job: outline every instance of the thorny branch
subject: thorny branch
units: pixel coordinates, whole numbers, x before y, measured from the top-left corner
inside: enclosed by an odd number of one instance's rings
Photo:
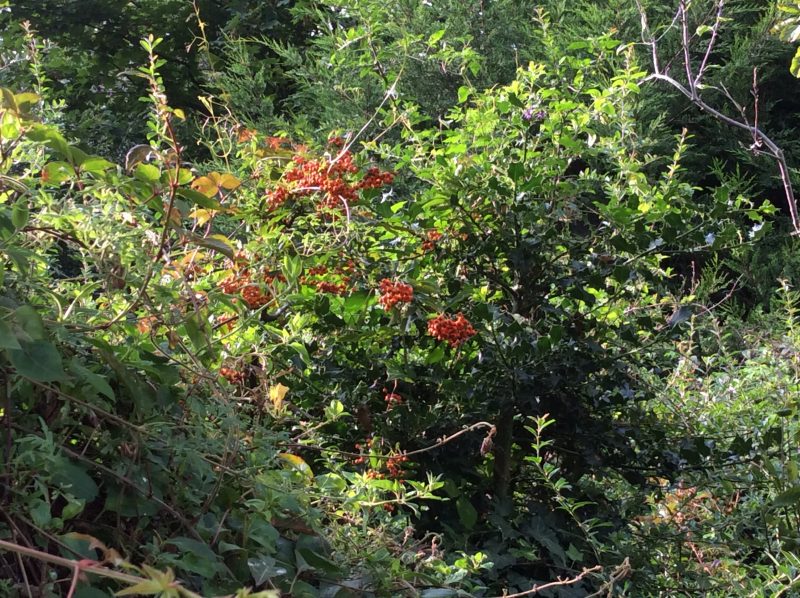
[[[645,80],[663,81],[677,90],[701,110],[706,112],[718,120],[736,128],[747,131],[753,139],[752,150],[756,152],[762,152],[770,156],[777,162],[792,223],[794,235],[800,234],[800,220],[789,170],[783,151],[758,125],[757,114],[753,125],[745,118],[740,120],[730,117],[709,105],[698,92],[703,88],[702,79],[708,67],[709,58],[718,39],[719,30],[723,21],[724,0],[717,0],[714,22],[710,30],[711,35],[699,67],[696,72],[690,60],[691,40],[688,27],[688,0],[680,0],[677,12],[667,29],[657,37],[653,34],[647,19],[647,14],[640,0],[636,0],[641,20],[641,35],[643,44],[650,48],[653,71]],[[658,44],[667,32],[676,27],[680,25],[681,37],[681,44],[686,80],[685,84],[670,75],[668,67],[661,67]],[[754,93],[757,103],[757,88],[754,84]]]

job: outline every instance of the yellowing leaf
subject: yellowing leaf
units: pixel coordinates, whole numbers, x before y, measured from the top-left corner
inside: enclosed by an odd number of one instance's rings
[[[309,465],[299,456],[288,453],[279,453],[277,456],[283,463],[308,478],[313,478],[313,473]]]
[[[208,197],[213,197],[219,192],[219,188],[214,180],[207,176],[201,176],[194,180],[191,184],[192,189],[199,192]]]
[[[116,592],[115,596],[155,595],[162,593],[164,590],[160,582],[153,580],[147,580],[149,581],[144,581],[128,588]]]
[[[202,226],[206,224],[216,213],[216,211],[204,209],[196,209],[189,214],[189,217],[197,220],[198,226]]]
[[[276,384],[278,385],[273,385],[270,389],[270,399],[276,409],[280,410],[284,399],[290,388],[280,383]]]
[[[232,190],[236,188],[241,185],[241,181],[236,177],[229,173],[224,173],[218,176],[217,181],[218,185],[228,190]]]

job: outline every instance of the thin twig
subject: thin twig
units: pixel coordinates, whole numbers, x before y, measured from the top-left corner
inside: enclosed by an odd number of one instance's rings
[[[754,141],[752,148],[755,150],[762,145],[767,149],[766,153],[777,162],[793,228],[793,234],[800,234],[800,220],[788,165],[783,150],[756,124],[751,124],[729,117],[705,102],[698,92],[701,85],[702,77],[708,65],[708,59],[717,40],[717,32],[722,21],[723,0],[718,0],[717,13],[710,40],[697,75],[693,75],[689,53],[688,18],[686,1],[681,0],[678,8],[685,67],[687,81],[685,85],[668,74],[666,70],[661,68],[658,56],[658,41],[652,33],[648,23],[646,12],[640,0],[636,0],[641,20],[641,35],[644,45],[650,47],[653,66],[653,72],[642,81],[656,80],[665,82],[677,90],[701,110],[706,112],[718,120],[736,128],[747,131],[752,137]],[[676,21],[674,18],[667,31],[675,26]]]
[[[527,596],[532,596],[548,589],[556,587],[576,584],[590,574],[602,571],[603,567],[599,565],[589,568],[584,568],[582,572],[573,578],[560,578],[555,581],[540,585],[535,585],[530,589],[525,591],[512,594],[504,594],[495,598],[521,598]]]

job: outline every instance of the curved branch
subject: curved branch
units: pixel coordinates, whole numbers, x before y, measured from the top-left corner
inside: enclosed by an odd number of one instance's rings
[[[667,31],[675,26],[676,20],[680,22],[681,32],[681,42],[687,81],[686,85],[669,75],[667,71],[661,68],[658,53],[658,40],[653,36],[648,23],[646,12],[640,0],[636,0],[641,19],[641,35],[643,43],[650,47],[653,70],[643,81],[655,80],[665,82],[677,90],[701,110],[706,112],[716,119],[733,127],[747,131],[753,139],[752,150],[764,146],[767,152],[777,163],[795,235],[800,234],[800,223],[796,199],[791,181],[789,168],[782,150],[758,125],[735,119],[710,106],[700,95],[698,90],[702,88],[702,78],[707,68],[709,57],[718,38],[718,33],[722,20],[722,11],[725,0],[718,0],[715,20],[711,30],[711,38],[705,52],[698,72],[694,75],[690,61],[690,42],[688,32],[688,13],[686,0],[680,0],[677,18],[670,24]]]

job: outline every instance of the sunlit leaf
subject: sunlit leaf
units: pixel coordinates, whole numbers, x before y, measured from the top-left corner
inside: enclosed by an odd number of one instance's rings
[[[285,397],[290,388],[280,383],[270,386],[269,396],[272,403],[276,410],[280,410],[283,404],[284,397]]]

